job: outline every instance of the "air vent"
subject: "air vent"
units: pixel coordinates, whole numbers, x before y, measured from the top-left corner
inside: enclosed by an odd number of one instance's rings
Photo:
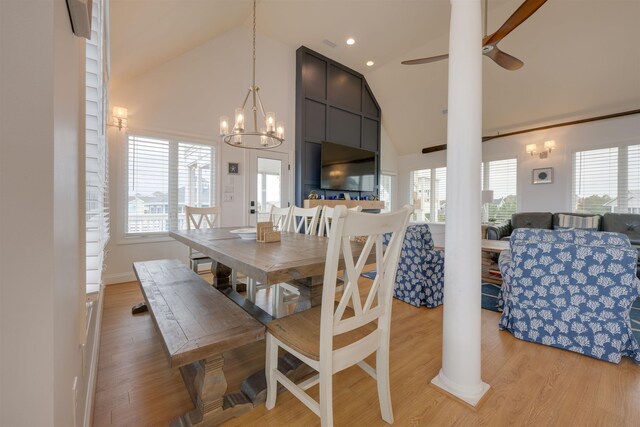
[[[338,45],[327,39],[324,39],[323,42],[326,45],[332,48],[334,48]]]

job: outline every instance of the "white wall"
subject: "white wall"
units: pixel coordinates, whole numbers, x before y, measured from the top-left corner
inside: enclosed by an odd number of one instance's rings
[[[75,377],[82,378],[81,337],[84,293],[83,189],[82,185],[84,126],[84,41],[73,36],[65,1],[4,0],[0,4],[0,206],[0,377],[0,426],[72,426],[74,417],[72,386]]]
[[[572,157],[574,152],[594,148],[632,143],[640,144],[640,115],[626,117],[571,126],[563,127],[500,138],[483,143],[483,161],[517,157],[518,161],[517,191],[519,212],[536,211],[572,211]],[[435,167],[446,166],[446,150],[434,153],[398,156],[398,167],[401,172],[399,176],[399,204],[408,203],[410,194],[409,181],[410,171]],[[535,143],[541,148],[545,140],[555,140],[558,148],[551,153],[546,160],[526,154],[525,145]],[[553,166],[554,179],[552,184],[532,185],[532,169]]]
[[[240,106],[251,82],[251,30],[240,26],[144,74],[121,84],[111,92],[111,104],[128,108],[130,132],[142,134],[174,136],[218,144],[219,116],[224,115],[232,117],[236,107]],[[123,214],[126,200],[125,133],[112,128],[109,133],[112,235],[109,243],[105,279],[106,283],[116,283],[134,279],[131,266],[133,261],[163,258],[178,258],[186,261],[187,248],[182,244],[167,238],[159,242],[128,244],[123,237]],[[257,33],[257,81],[266,110],[276,112],[278,120],[285,120],[286,141],[278,150],[289,154],[292,168],[291,173],[290,198],[293,202],[293,154],[295,143],[295,49]],[[220,224],[224,226],[244,225],[248,223],[247,181],[248,151],[220,144],[218,165],[220,169],[218,194],[218,205],[222,207]],[[222,188],[230,185],[234,186],[234,202],[222,202]],[[226,174],[227,162],[240,162],[240,176],[230,176]]]

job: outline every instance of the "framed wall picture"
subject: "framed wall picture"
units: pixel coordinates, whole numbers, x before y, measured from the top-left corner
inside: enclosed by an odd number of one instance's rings
[[[532,184],[549,184],[553,182],[553,168],[549,167],[550,168],[543,168],[533,169],[532,178]]]
[[[229,162],[228,165],[228,174],[231,175],[239,175],[239,163]]]

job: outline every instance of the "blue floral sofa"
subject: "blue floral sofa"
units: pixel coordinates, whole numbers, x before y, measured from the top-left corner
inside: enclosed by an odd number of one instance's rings
[[[630,320],[631,306],[640,293],[640,281],[635,276],[638,253],[625,234],[582,230],[566,230],[516,229],[510,239],[510,249],[501,254],[499,264],[503,279],[503,286],[498,300],[503,310],[500,322],[500,329],[509,331],[517,338],[565,349],[618,364],[622,356],[630,356],[636,363],[640,363],[640,348],[631,331]]]
[[[404,240],[397,270],[394,291],[394,297],[415,306],[437,307],[442,304],[444,284],[444,253],[434,249],[433,239],[427,224],[410,224],[407,229]],[[389,236],[385,236],[385,244],[387,244]]]

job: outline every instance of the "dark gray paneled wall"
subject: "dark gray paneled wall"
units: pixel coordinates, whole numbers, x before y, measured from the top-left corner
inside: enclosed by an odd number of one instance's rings
[[[363,75],[303,46],[297,50],[296,90],[296,205],[300,206],[311,191],[315,191],[328,197],[341,194],[341,191],[320,190],[321,142],[326,141],[376,151],[376,174],[375,191],[371,193],[359,192],[351,192],[352,197],[378,193],[378,183],[380,168],[380,126],[381,110]]]

